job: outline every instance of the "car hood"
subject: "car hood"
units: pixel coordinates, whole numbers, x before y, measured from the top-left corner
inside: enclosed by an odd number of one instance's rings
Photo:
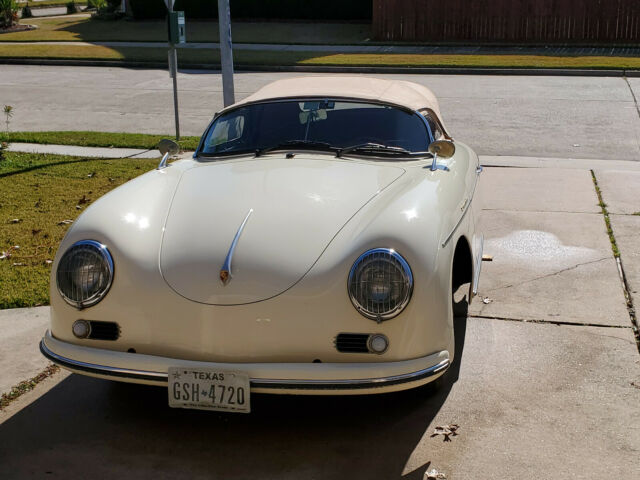
[[[404,169],[386,164],[343,160],[315,155],[298,155],[291,159],[275,156],[220,162],[202,163],[184,173],[177,188],[165,223],[160,255],[160,266],[164,279],[178,294],[197,302],[219,305],[234,305],[256,302],[273,297],[289,289],[307,273],[334,237],[356,212],[404,173]],[[221,278],[221,271],[237,234],[237,239],[231,260],[230,277],[226,283]]]

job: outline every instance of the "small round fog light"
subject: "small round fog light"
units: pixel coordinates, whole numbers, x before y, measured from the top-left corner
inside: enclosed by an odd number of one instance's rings
[[[381,334],[374,334],[369,337],[368,342],[368,350],[374,353],[381,354],[385,352],[388,348],[389,342],[386,336]]]
[[[78,320],[73,323],[72,328],[73,334],[78,338],[87,338],[89,335],[91,330],[89,322],[85,320]]]

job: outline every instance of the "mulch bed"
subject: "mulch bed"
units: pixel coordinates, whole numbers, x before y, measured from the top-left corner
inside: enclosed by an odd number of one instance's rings
[[[38,27],[37,25],[19,24],[6,28],[0,28],[0,34],[5,33],[12,33],[37,29]]]

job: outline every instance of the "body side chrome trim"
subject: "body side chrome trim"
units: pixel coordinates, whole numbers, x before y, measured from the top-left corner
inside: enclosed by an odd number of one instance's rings
[[[476,167],[476,180],[473,189],[464,209],[459,219],[455,225],[452,230],[441,244],[443,249],[451,239],[464,218],[468,210],[472,203],[474,197],[478,182],[478,177],[483,170],[481,166]]]
[[[223,265],[220,271],[220,278],[223,284],[227,285],[231,279],[232,275],[231,266],[232,257],[239,239],[244,228],[249,218],[253,212],[253,209],[250,209],[247,214],[236,233],[230,247]]]
[[[473,194],[472,192],[471,200],[467,202],[467,203],[459,219],[451,231],[442,243],[441,246],[444,248],[448,243],[451,239],[464,218],[472,202],[473,198]],[[474,189],[475,191],[475,187],[474,185]]]
[[[433,366],[415,372],[385,377],[361,379],[314,380],[294,379],[250,379],[250,384],[252,388],[280,390],[284,389],[301,390],[336,390],[363,389],[388,386],[416,381],[441,373],[449,367],[450,363],[448,358]],[[49,349],[42,340],[40,344],[40,351],[47,358],[62,367],[94,374],[119,378],[128,378],[136,380],[152,381],[164,383],[168,382],[168,374],[163,372],[144,371],[100,365],[83,362],[60,356]]]

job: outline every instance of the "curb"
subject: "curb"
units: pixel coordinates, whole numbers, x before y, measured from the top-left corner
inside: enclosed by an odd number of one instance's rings
[[[610,69],[522,68],[484,67],[398,67],[376,66],[329,66],[293,65],[289,66],[251,65],[240,65],[233,67],[238,71],[285,72],[345,73],[408,74],[447,74],[470,75],[511,75],[544,76],[581,76],[604,77],[640,77],[640,70]],[[141,62],[97,60],[45,59],[23,59],[1,58],[0,64],[27,65],[82,66],[93,66],[150,69],[167,68],[167,64],[163,62]],[[221,67],[217,64],[191,64],[181,66],[180,70],[210,70],[219,71]]]

